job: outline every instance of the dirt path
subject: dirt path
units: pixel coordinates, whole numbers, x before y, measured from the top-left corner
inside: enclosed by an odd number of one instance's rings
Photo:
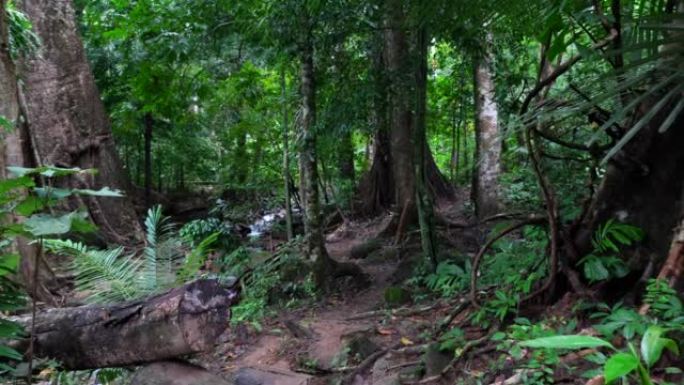
[[[324,304],[320,304],[310,309],[303,309],[289,313],[283,313],[269,325],[265,327],[264,331],[252,341],[247,348],[224,367],[224,371],[231,371],[244,367],[269,367],[284,370],[290,370],[295,366],[309,365],[321,369],[329,369],[338,364],[339,354],[343,347],[345,337],[357,333],[372,330],[375,324],[374,320],[349,320],[349,316],[377,309],[383,305],[383,295],[385,288],[391,284],[390,279],[396,267],[396,261],[388,261],[380,263],[369,263],[362,261],[359,264],[365,272],[371,276],[372,286],[346,296],[333,297]],[[376,224],[371,223],[353,225],[353,229],[346,228],[338,230],[346,236],[333,235],[328,237],[327,247],[331,257],[339,261],[349,261],[350,250],[356,245],[366,240],[374,233]],[[309,338],[293,337],[292,326],[302,328]]]

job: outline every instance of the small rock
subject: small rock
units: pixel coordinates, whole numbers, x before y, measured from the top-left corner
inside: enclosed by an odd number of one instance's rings
[[[423,357],[425,363],[425,367],[426,371],[425,376],[428,377],[439,375],[443,369],[447,367],[453,358],[453,354],[448,354],[443,352],[439,350],[439,344],[431,344],[427,349]]]
[[[129,385],[233,385],[232,383],[212,373],[201,367],[182,362],[166,361],[149,364],[136,371]]]
[[[350,358],[354,358],[359,360],[363,360],[380,349],[380,348],[369,336],[369,331],[361,331],[344,337],[343,339],[345,350]]]
[[[306,385],[310,378],[310,376],[283,370],[273,368],[259,367],[246,367],[238,369],[234,379],[235,385]]]

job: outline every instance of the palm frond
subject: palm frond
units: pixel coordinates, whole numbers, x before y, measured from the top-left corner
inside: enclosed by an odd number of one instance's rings
[[[175,281],[174,266],[181,257],[179,240],[174,235],[174,226],[170,221],[169,217],[163,216],[161,204],[149,209],[147,215],[145,222],[146,234],[146,245],[144,249],[144,266],[143,270],[145,286],[151,291],[166,288],[172,285]]]
[[[44,248],[56,254],[72,256],[71,268],[76,273],[75,285],[77,290],[87,294],[86,301],[96,303],[109,303],[133,299],[143,294],[139,278],[142,263],[131,256],[124,256],[124,249],[120,247],[108,250],[96,250],[90,249],[82,243],[69,240],[44,240]]]

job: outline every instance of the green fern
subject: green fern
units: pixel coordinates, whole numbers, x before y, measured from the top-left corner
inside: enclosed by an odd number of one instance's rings
[[[51,239],[43,242],[45,249],[53,253],[73,257],[71,268],[76,274],[75,283],[77,291],[88,294],[85,301],[95,303],[107,303],[133,299],[145,294],[139,272],[142,266],[142,261],[131,256],[124,256],[124,251],[121,247],[109,250],[94,250],[81,243],[68,240]]]
[[[168,217],[163,216],[161,206],[155,206],[149,210],[145,221],[146,233],[146,245],[141,255],[125,254],[122,247],[106,250],[91,249],[82,243],[66,240],[53,239],[44,241],[46,249],[53,253],[72,257],[71,269],[76,275],[75,285],[77,290],[86,294],[86,301],[94,303],[110,303],[134,299],[170,288],[175,284],[193,278],[218,235],[214,234],[208,237],[189,253],[184,263],[180,262],[183,257],[182,246]]]
[[[149,291],[171,287],[175,281],[174,266],[182,257],[182,253],[179,252],[180,248],[180,241],[174,236],[175,232],[174,227],[169,218],[163,215],[161,206],[157,205],[149,209],[147,215],[145,222],[146,234],[146,245],[144,249],[144,281],[146,286]]]

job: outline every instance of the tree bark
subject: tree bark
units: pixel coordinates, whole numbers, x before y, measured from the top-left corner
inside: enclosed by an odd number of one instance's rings
[[[384,38],[379,33],[374,45],[373,60],[373,76],[374,88],[373,109],[371,119],[374,126],[374,135],[370,147],[372,156],[370,156],[371,166],[367,173],[361,177],[358,190],[361,202],[360,208],[363,214],[370,215],[376,215],[390,208],[394,202],[394,180],[392,168],[389,131],[388,98],[388,81],[386,72],[383,51]]]
[[[129,185],[114,144],[109,123],[86,58],[75,20],[72,2],[68,0],[25,0],[20,3],[42,42],[40,55],[23,60],[19,68],[25,85],[25,113],[30,141],[27,146],[32,150],[29,154],[37,165],[53,165],[63,167],[95,168],[99,171],[96,175],[72,177],[66,183],[67,187],[98,188],[105,186],[115,189],[127,190]],[[127,197],[118,199],[87,197],[72,201],[73,208],[82,203],[86,206],[95,224],[99,226],[101,235],[107,243],[128,244],[141,240],[141,228],[131,202]]]
[[[154,119],[150,113],[146,113],[144,116],[144,129],[143,136],[144,142],[143,146],[144,154],[144,196],[145,208],[148,209],[152,206],[151,194],[152,188],[152,145],[154,125]]]
[[[340,179],[349,183],[349,185],[353,187],[355,180],[354,153],[354,148],[352,138],[352,131],[347,130],[340,134],[340,139],[338,153],[338,164]]]
[[[428,190],[428,178],[427,174],[428,160],[427,154],[429,150],[426,141],[426,110],[427,88],[427,63],[428,35],[426,30],[423,26],[416,32],[416,51],[418,62],[415,73],[416,95],[414,138],[415,154],[414,163],[416,179],[416,197],[423,253],[430,267],[434,269],[437,263],[436,259],[434,217],[432,195]]]
[[[386,20],[385,38],[386,66],[390,80],[390,146],[395,189],[395,201],[400,208],[409,207],[407,212],[414,216],[415,206],[415,173],[413,165],[413,153],[412,132],[413,116],[411,107],[412,73],[407,39],[405,31],[405,17],[402,2],[397,0],[387,0],[385,4]]]
[[[303,173],[302,178],[304,194],[306,238],[306,253],[314,264],[314,279],[317,285],[322,288],[326,286],[334,268],[333,262],[330,258],[325,247],[324,231],[321,219],[318,179],[318,172],[316,148],[316,134],[315,130],[316,118],[316,88],[313,55],[312,37],[309,31],[306,36],[301,48],[301,71],[300,75],[302,99],[301,114],[301,131],[302,143],[300,149],[300,157]]]
[[[409,218],[405,218],[405,222],[415,223],[416,213],[413,127],[414,112],[412,108],[414,104],[415,79],[412,77],[415,67],[410,59],[404,22],[405,18],[401,3],[395,0],[387,0],[385,4],[384,24],[385,28],[381,43],[374,56],[374,71],[375,83],[374,118],[376,125],[375,139],[373,145],[373,160],[369,173],[363,176],[358,190],[363,202],[361,206],[363,214],[375,215],[396,205],[397,212],[406,212]],[[453,197],[453,188],[438,168],[426,143],[428,190],[435,197],[449,199]],[[386,230],[392,231],[391,226]]]
[[[488,41],[483,56],[476,61],[474,82],[476,115],[475,125],[476,137],[476,170],[473,176],[472,194],[477,216],[483,218],[499,213],[501,209],[499,177],[501,173],[501,137],[499,132],[498,115],[498,110],[491,66],[491,55]]]
[[[291,201],[290,179],[289,138],[289,127],[287,101],[287,88],[284,64],[281,69],[281,79],[282,115],[283,157],[283,172],[284,184],[285,206],[286,232],[288,242],[294,238],[293,229],[293,223]]]
[[[36,314],[34,355],[57,359],[65,369],[73,370],[136,365],[205,351],[212,348],[219,336],[228,326],[230,314],[229,306],[237,302],[238,293],[235,289],[223,287],[215,280],[199,280],[144,300],[113,306],[87,306],[72,308],[55,308]],[[16,318],[19,323],[30,324],[30,317]],[[20,340],[17,349],[24,350],[29,342]]]

